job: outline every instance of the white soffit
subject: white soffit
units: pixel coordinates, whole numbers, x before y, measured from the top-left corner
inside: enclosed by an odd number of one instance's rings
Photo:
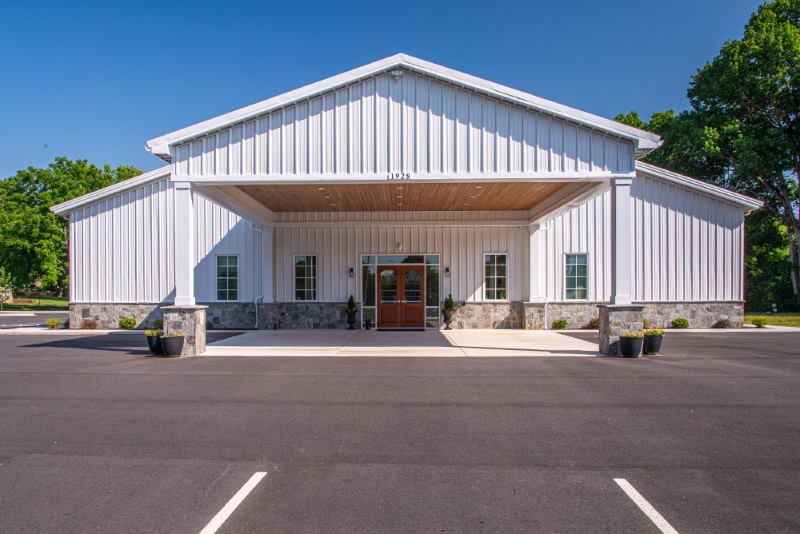
[[[171,161],[171,146],[214,131],[245,121],[274,110],[394,69],[402,68],[483,93],[489,96],[539,111],[543,113],[608,133],[633,142],[638,157],[658,147],[661,143],[660,136],[612,120],[566,106],[511,88],[401,53],[242,108],[150,140],[146,144],[147,150],[167,161]]]

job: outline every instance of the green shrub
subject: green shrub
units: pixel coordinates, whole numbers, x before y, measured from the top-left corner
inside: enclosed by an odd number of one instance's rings
[[[136,321],[134,318],[125,316],[120,318],[118,324],[120,329],[132,329],[136,328]]]
[[[622,338],[642,338],[643,336],[643,332],[641,331],[635,330],[637,331],[626,331],[621,333],[620,336]]]
[[[96,329],[97,327],[97,322],[91,319],[84,319],[82,324],[82,328],[85,329]]]
[[[679,317],[671,321],[671,327],[675,329],[686,329],[689,327],[689,323],[687,319],[682,317]]]
[[[553,330],[557,330],[566,329],[568,325],[568,321],[565,319],[557,319],[552,321],[551,327]]]
[[[145,331],[145,335],[149,337],[161,337],[163,333],[161,329],[148,329],[146,330]]]
[[[645,330],[645,335],[650,336],[664,336],[665,332],[665,330],[660,328],[651,328]]]
[[[599,328],[599,318],[597,317],[592,317],[589,321],[586,327],[588,329],[592,329],[594,330]]]
[[[650,328],[651,325],[651,321],[650,320],[645,318],[644,320],[643,318],[643,328],[646,329]]]
[[[170,334],[162,334],[160,337],[163,339],[170,338],[185,337],[185,334],[183,333],[174,333]]]
[[[355,314],[357,311],[357,307],[353,296],[351,294],[347,302],[347,313],[350,314]]]
[[[444,309],[449,311],[453,311],[454,309],[454,301],[451,294],[448,294],[448,295],[444,302]]]
[[[62,323],[63,322],[59,319],[55,318],[51,318],[46,320],[45,324],[46,324],[47,328],[52,329],[56,329],[61,327]]]
[[[758,328],[764,328],[767,324],[767,319],[764,317],[753,317],[751,322],[754,325]]]
[[[733,327],[733,325],[729,319],[721,319],[717,321],[712,325],[712,328],[728,329]]]
[[[154,329],[158,329],[159,330],[163,329],[163,320],[161,319],[156,319],[158,320],[154,321]]]

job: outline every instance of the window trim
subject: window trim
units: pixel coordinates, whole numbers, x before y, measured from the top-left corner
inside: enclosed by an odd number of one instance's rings
[[[319,258],[318,254],[314,253],[297,253],[292,256],[293,260],[292,265],[292,278],[293,282],[292,293],[292,302],[320,302],[319,269],[320,269]],[[315,273],[314,279],[315,283],[315,299],[301,300],[297,299],[297,286],[296,288],[297,277],[295,272],[297,261],[296,263],[296,258],[303,256],[310,256],[314,257]]]
[[[509,254],[506,252],[484,252],[481,268],[483,272],[482,275],[482,292],[483,302],[510,302],[510,289],[509,285],[510,277],[510,271]],[[486,257],[491,255],[496,256],[503,255],[506,259],[506,273],[505,275],[506,285],[505,289],[506,293],[506,298],[500,299],[497,298],[491,299],[487,297],[487,290],[486,261]]]
[[[235,254],[215,253],[215,279],[214,298],[214,302],[241,302],[241,293],[240,280],[241,282],[240,271],[241,263],[240,258],[241,254]],[[218,282],[220,278],[218,274],[219,264],[219,257],[236,257],[237,276],[236,274],[237,288],[236,290],[237,294],[237,298],[224,300],[219,299],[219,293]],[[230,291],[229,289],[225,291]]]
[[[589,268],[590,264],[590,254],[587,252],[563,252],[562,255],[563,259],[562,263],[563,275],[562,280],[563,284],[562,289],[562,297],[564,302],[590,302],[589,296],[590,294],[590,272]],[[586,257],[586,298],[577,298],[571,299],[566,297],[567,287],[567,268],[566,260],[569,255],[582,255]]]

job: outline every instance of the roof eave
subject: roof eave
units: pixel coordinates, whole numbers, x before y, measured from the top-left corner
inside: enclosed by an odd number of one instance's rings
[[[760,200],[714,185],[698,179],[694,178],[647,163],[636,160],[636,171],[648,175],[683,186],[688,188],[723,200],[741,207],[748,213],[764,206],[764,202]]]
[[[164,166],[157,169],[139,175],[106,187],[49,207],[50,211],[58,215],[65,216],[74,211],[84,206],[123,192],[169,176],[171,170],[171,166]]]

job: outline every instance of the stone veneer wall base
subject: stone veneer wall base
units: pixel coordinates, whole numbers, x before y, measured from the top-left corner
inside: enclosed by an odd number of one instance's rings
[[[215,302],[201,304],[207,306],[206,329],[254,329],[256,324],[256,306],[258,306],[258,329],[306,329],[330,328],[341,329],[346,327],[346,302],[295,302],[273,303]],[[451,327],[458,329],[471,328],[507,328],[548,329],[555,319],[567,319],[569,329],[589,328],[591,322],[598,318],[598,305],[607,303],[595,302],[468,302],[457,302]],[[668,326],[676,317],[685,317],[692,328],[708,328],[721,319],[728,319],[736,327],[743,325],[744,301],[708,301],[704,302],[663,302],[633,303],[643,307],[643,318],[650,320],[652,326]],[[100,329],[118,329],[119,318],[126,316],[133,317],[137,322],[137,328],[152,328],[156,320],[162,317],[161,307],[164,303],[70,303],[70,328],[82,328],[84,319],[92,319]]]
[[[162,306],[164,329],[164,335],[181,334],[185,335],[185,340],[181,356],[191,356],[204,354],[206,346],[206,306],[200,305],[192,306]]]

